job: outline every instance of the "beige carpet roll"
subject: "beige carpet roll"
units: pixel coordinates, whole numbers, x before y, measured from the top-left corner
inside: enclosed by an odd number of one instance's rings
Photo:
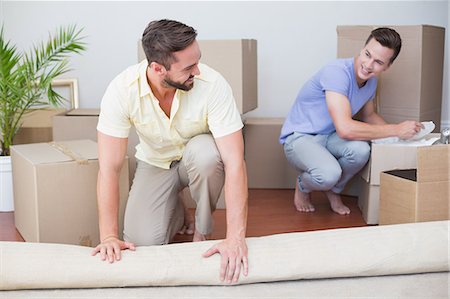
[[[388,275],[449,271],[449,229],[450,221],[431,222],[371,227],[339,229],[309,232],[284,234],[255,238],[248,238],[249,256],[249,276],[240,278],[239,284],[262,282],[306,279]],[[55,288],[83,288],[145,286],[212,285],[221,285],[219,277],[220,259],[218,255],[204,259],[201,254],[218,241],[207,241],[198,243],[186,243],[161,246],[140,247],[134,252],[124,251],[122,261],[111,264],[101,261],[99,256],[91,257],[91,248],[69,245],[10,242],[0,242],[0,290]]]

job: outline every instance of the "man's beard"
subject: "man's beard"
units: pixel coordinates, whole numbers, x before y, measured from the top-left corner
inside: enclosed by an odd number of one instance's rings
[[[188,91],[193,88],[194,82],[187,84],[185,83],[189,80],[195,77],[193,76],[191,76],[183,83],[176,82],[172,80],[167,76],[166,77],[164,80],[165,84],[168,86],[185,91]]]

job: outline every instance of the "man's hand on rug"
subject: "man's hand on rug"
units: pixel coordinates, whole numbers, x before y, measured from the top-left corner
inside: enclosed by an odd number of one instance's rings
[[[118,262],[121,258],[121,250],[125,250],[128,249],[134,251],[135,247],[134,243],[126,242],[123,241],[114,236],[106,238],[98,245],[94,248],[91,254],[94,256],[98,253],[100,253],[100,257],[102,261],[108,260],[109,263],[113,263],[116,259]]]
[[[221,281],[226,280],[227,283],[234,283],[238,281],[241,271],[243,266],[243,273],[246,277],[248,274],[248,249],[246,244],[245,239],[226,239],[219,243],[216,244],[204,253],[202,257],[209,257],[217,253],[221,254],[221,260],[220,277]]]

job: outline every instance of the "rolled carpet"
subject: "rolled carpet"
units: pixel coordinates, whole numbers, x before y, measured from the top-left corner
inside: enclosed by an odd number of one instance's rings
[[[249,275],[245,277],[241,275],[238,284],[305,279],[388,275],[449,271],[449,231],[450,221],[429,222],[383,226],[339,229],[274,235],[247,239],[249,251]],[[138,247],[135,252],[124,251],[121,261],[110,264],[90,255],[92,248],[70,245],[34,243],[0,242],[0,290],[55,288],[90,288],[113,287],[151,286],[208,285],[222,285],[219,276],[220,259],[219,255],[203,259],[202,254],[218,240],[194,243],[187,243],[158,246]]]

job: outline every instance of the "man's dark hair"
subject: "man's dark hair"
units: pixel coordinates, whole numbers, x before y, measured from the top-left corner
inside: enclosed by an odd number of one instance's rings
[[[164,66],[169,71],[172,63],[176,62],[176,59],[172,52],[180,51],[186,48],[193,43],[197,35],[197,33],[195,29],[177,21],[164,19],[150,22],[143,33],[142,40],[143,49],[149,64],[152,62],[156,62]]]
[[[392,49],[394,53],[389,62],[391,65],[397,57],[400,52],[402,43],[400,35],[393,29],[384,27],[380,27],[372,31],[367,40],[366,41],[365,45],[367,45],[373,37],[377,41],[383,46]]]

